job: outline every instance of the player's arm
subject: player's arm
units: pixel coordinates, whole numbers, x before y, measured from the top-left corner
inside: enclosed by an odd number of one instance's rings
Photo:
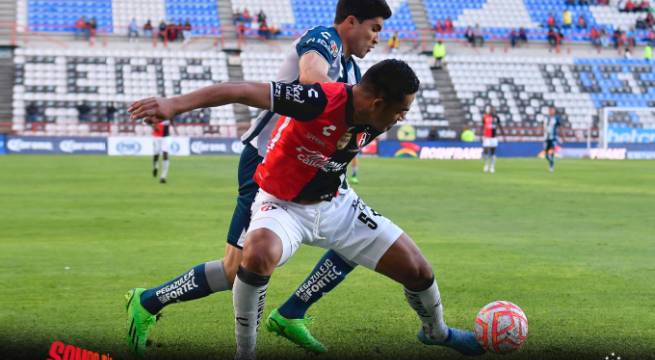
[[[312,84],[317,83],[332,82],[332,80],[328,77],[329,65],[324,56],[315,51],[309,51],[302,55],[299,61],[299,82],[302,84]]]
[[[507,140],[506,139],[506,137],[505,132],[499,117],[497,116],[495,116],[495,120],[497,123],[497,124],[499,131],[500,135],[503,137],[503,141]]]
[[[309,85],[289,84],[274,82],[268,83],[246,82],[227,82],[208,86],[184,95],[168,98],[155,97],[140,100],[132,104],[128,110],[131,114],[131,120],[143,119],[147,123],[155,123],[163,120],[170,119],[179,114],[196,109],[219,106],[237,103],[262,109],[266,109],[282,115],[289,116],[301,121],[312,120],[323,112],[327,104],[327,98],[320,84]]]
[[[147,123],[154,123],[168,119],[172,119],[177,115],[197,109],[238,103],[262,109],[271,109],[271,85],[267,83],[247,82],[226,82],[208,86],[186,94],[169,98],[153,97],[140,100],[133,103],[128,110],[131,114],[131,120],[143,119]]]

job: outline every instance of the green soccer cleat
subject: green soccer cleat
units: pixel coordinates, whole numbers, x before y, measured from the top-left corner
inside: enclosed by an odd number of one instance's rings
[[[319,354],[327,352],[327,348],[312,336],[306,325],[310,322],[310,318],[296,319],[288,319],[281,315],[276,307],[271,313],[266,320],[266,329],[270,332],[275,333],[276,335],[284,337],[306,350],[315,354]]]
[[[125,296],[127,303],[126,307],[127,313],[127,328],[128,326],[127,341],[130,348],[140,356],[144,353],[149,333],[156,323],[157,316],[149,313],[140,303],[140,296],[147,289],[141,288],[136,288],[129,290]]]
[[[351,176],[350,178],[349,176],[348,182],[354,185],[360,184],[359,183],[359,181],[357,177],[355,176]]]

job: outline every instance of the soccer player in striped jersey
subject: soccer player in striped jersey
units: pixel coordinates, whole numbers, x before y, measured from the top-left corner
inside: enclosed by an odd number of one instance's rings
[[[559,131],[561,124],[560,116],[558,115],[555,107],[551,106],[549,109],[549,113],[544,122],[544,147],[545,157],[548,162],[550,172],[554,172],[555,158],[555,152],[558,141],[558,137]]]

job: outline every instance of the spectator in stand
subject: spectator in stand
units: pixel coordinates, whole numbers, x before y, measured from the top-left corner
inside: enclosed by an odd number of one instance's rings
[[[605,48],[609,47],[610,42],[610,38],[609,35],[605,29],[602,29],[600,32],[600,39],[602,47]]]
[[[650,5],[648,0],[642,0],[640,4],[639,9],[643,12],[649,12],[650,8]]]
[[[177,38],[177,27],[173,21],[172,21],[167,24],[166,29],[166,34],[168,41],[172,42],[176,40]]]
[[[163,20],[162,19],[158,26],[159,34],[159,38],[164,42],[168,41],[167,40],[167,25],[165,21]]]
[[[527,32],[525,28],[521,27],[520,29],[519,27],[519,39],[521,43],[527,44],[528,40]]]
[[[631,0],[627,0],[624,5],[623,10],[623,11],[627,12],[631,12],[635,11],[635,5],[633,1]]]
[[[399,41],[400,43],[398,32],[394,32],[394,34],[389,38],[388,43],[388,47],[389,53],[393,54],[397,52],[399,45]]]
[[[239,36],[244,36],[245,34],[246,27],[244,23],[243,22],[239,22],[239,24],[237,26],[237,31]]]
[[[571,12],[567,9],[565,9],[562,14],[562,18],[563,26],[565,29],[570,29],[572,25],[572,16]]]
[[[586,20],[583,15],[579,15],[576,26],[578,30],[583,30],[587,28],[587,25]]]
[[[128,26],[128,41],[133,42],[131,41],[135,41],[138,37],[139,36],[138,31],[138,26],[135,17],[134,19],[133,17]]]
[[[115,115],[117,111],[117,110],[114,103],[113,102],[109,102],[107,105],[106,110],[106,121],[109,122],[113,122],[115,119]]]
[[[474,39],[474,46],[477,46],[482,47],[484,44],[485,40],[480,27],[477,23],[473,31]]]
[[[651,28],[648,33],[647,37],[644,40],[646,43],[651,45],[651,46],[655,45],[655,30]]]
[[[546,23],[546,24],[549,29],[555,28],[557,24],[556,25],[556,20],[553,14],[551,12],[548,17]]]
[[[259,24],[258,33],[259,36],[268,40],[271,37],[270,30],[266,22],[265,21]]]
[[[242,15],[243,19],[244,22],[248,23],[252,22],[252,18],[250,14],[248,9],[246,8],[245,7]]]
[[[92,17],[90,21],[87,23],[88,33],[88,39],[92,42],[95,37],[97,29],[97,21],[95,17]]]
[[[649,62],[651,62],[653,58],[653,48],[651,44],[649,43],[647,43],[644,49],[644,59]]]
[[[78,112],[78,121],[81,122],[89,122],[91,119],[90,115],[91,109],[88,104],[84,101],[77,104],[76,108]]]
[[[560,46],[562,41],[563,35],[558,28],[550,28],[547,35],[548,42],[550,46],[550,50],[552,51],[554,49],[559,49],[559,45]]]
[[[243,22],[243,15],[241,11],[240,11],[238,7],[235,12],[234,12],[232,16],[233,20],[233,24],[237,27],[239,23]]]
[[[26,108],[26,113],[27,117],[26,118],[27,122],[35,122],[39,121],[39,109],[36,104],[37,103],[31,102],[30,102]]]
[[[192,26],[189,18],[187,18],[182,28],[184,43],[188,43],[192,38],[193,37],[192,30]]]
[[[257,15],[257,20],[258,24],[265,23],[267,23],[267,17],[263,10],[261,8],[259,12]]]
[[[575,0],[566,0],[566,5],[569,6],[574,6],[575,4]]]
[[[512,29],[509,34],[509,41],[512,48],[516,47],[518,43],[519,39],[519,35],[517,30],[516,29]]]
[[[645,18],[645,22],[648,28],[654,27],[652,26],[655,25],[655,17],[652,12],[649,11],[646,16]]]
[[[150,19],[149,18],[145,24],[144,23],[143,29],[143,33],[144,37],[148,38],[152,38],[153,34],[153,27]]]
[[[86,24],[86,20],[84,16],[81,16],[75,23],[75,30],[74,35],[75,39],[78,39],[83,36],[84,38],[88,38],[88,30]]]
[[[435,60],[435,62],[434,66],[439,69],[441,69],[446,55],[446,47],[442,40],[440,38],[435,44],[433,48],[433,56]]]
[[[597,28],[593,26],[590,32],[590,37],[592,45],[597,51],[600,51],[602,45],[601,40],[601,35]]]
[[[441,21],[442,20],[437,20],[433,28],[436,33],[440,33],[444,32],[445,28]]]
[[[447,17],[444,24],[444,32],[448,33],[452,33],[454,30],[454,26],[451,18],[449,17]]]
[[[467,41],[471,46],[475,47],[475,41],[473,29],[469,26],[465,31],[464,36]]]

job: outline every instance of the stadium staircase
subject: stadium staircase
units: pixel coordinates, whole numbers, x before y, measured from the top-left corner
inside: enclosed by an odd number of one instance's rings
[[[0,133],[7,133],[11,131],[11,122],[13,115],[12,110],[13,88],[7,84],[14,84],[14,64],[11,56],[6,58],[4,57],[0,58],[0,84],[4,84],[0,88]]]
[[[420,34],[419,40],[430,40],[433,38],[431,32],[430,33],[431,26],[426,15],[427,13],[424,5],[423,0],[408,0],[408,6],[410,10],[413,20],[417,30]]]
[[[15,1],[0,1],[0,45],[12,45],[12,37],[14,25],[16,21],[16,5]]]
[[[449,122],[449,128],[461,130],[466,126],[466,119],[462,104],[458,98],[451,78],[447,69],[447,65],[446,65],[440,69],[432,68],[432,74],[435,80],[436,86],[441,98],[441,101],[444,108],[444,116]]]
[[[230,81],[244,81],[244,76],[240,53],[239,51],[227,51],[227,60],[228,76]],[[251,115],[249,108],[247,106],[240,104],[235,104],[233,105],[238,134],[241,134],[247,130],[250,125]],[[231,10],[231,4],[230,6],[230,12]]]
[[[233,13],[232,8],[232,0],[217,0],[219,18],[221,26],[221,32],[224,38],[229,44],[237,39],[236,31],[236,27],[234,25],[232,17]]]

